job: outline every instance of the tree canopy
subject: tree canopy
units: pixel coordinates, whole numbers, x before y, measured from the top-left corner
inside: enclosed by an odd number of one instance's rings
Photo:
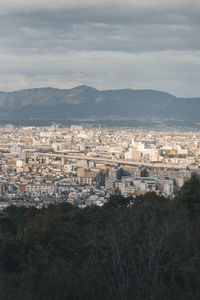
[[[7,300],[92,300],[134,300],[200,299],[200,197],[200,183],[198,178],[194,177],[185,184],[176,198],[171,200],[156,196],[154,193],[149,193],[144,196],[140,196],[135,199],[118,196],[113,196],[103,207],[91,206],[83,209],[64,203],[40,209],[10,206],[3,211],[0,216],[0,300]]]

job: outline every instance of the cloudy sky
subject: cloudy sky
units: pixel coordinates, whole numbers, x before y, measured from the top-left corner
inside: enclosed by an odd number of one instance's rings
[[[48,86],[63,88],[70,88],[81,84],[88,85],[101,89],[131,88],[136,89],[153,89],[167,91],[177,96],[190,97],[200,96],[200,0],[80,0],[0,0],[0,90],[7,91],[16,90],[24,88]]]

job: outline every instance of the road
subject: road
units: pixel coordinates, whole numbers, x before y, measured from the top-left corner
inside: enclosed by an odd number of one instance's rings
[[[58,158],[66,160],[73,160],[71,159],[78,160],[82,160],[99,162],[104,163],[108,163],[112,165],[129,166],[139,167],[156,168],[161,169],[180,170],[186,170],[186,167],[188,166],[180,165],[167,164],[159,163],[153,163],[137,162],[122,160],[112,159],[97,157],[86,156],[78,155],[58,154],[44,153],[39,152],[35,154],[41,157]]]

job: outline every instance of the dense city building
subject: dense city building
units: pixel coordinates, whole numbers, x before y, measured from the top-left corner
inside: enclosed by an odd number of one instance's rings
[[[0,129],[0,199],[1,208],[11,204],[28,206],[33,205],[39,207],[53,203],[66,201],[81,207],[93,204],[103,205],[111,195],[118,194],[135,197],[146,192],[152,192],[172,199],[181,187],[190,177],[192,172],[198,172],[200,161],[200,134],[196,132],[166,132],[128,129],[86,128],[76,125],[66,128],[55,125],[48,127],[15,127],[10,124]]]

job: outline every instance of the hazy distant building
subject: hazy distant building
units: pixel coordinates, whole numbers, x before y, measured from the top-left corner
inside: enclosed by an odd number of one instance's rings
[[[117,168],[111,168],[110,170],[109,168],[108,177],[111,179],[121,179],[121,178],[123,174],[123,169],[121,168],[115,169]]]

